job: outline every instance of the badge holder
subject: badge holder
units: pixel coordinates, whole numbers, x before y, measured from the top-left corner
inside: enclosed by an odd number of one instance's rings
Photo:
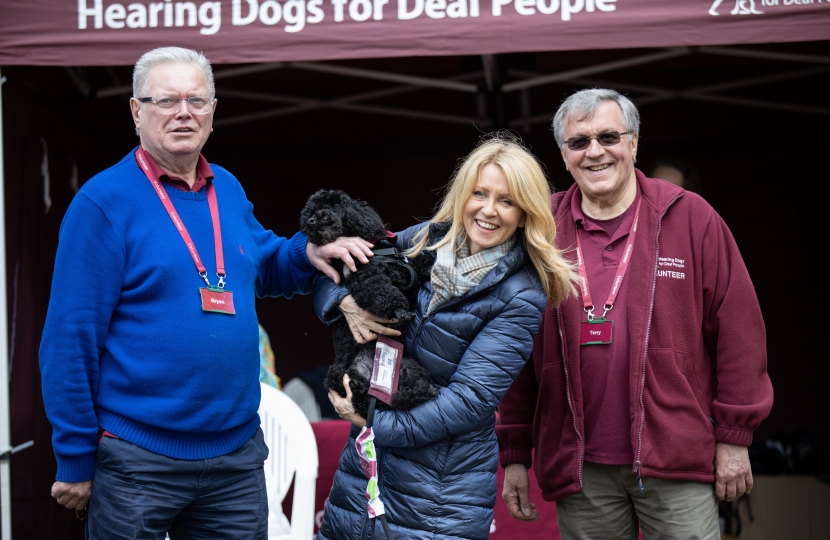
[[[206,190],[208,203],[213,229],[218,282],[216,287],[211,286],[207,276],[207,271],[185,226],[179,219],[172,203],[161,185],[159,176],[149,165],[145,158],[143,149],[139,147],[135,153],[136,158],[142,167],[148,179],[187,247],[200,277],[204,280],[207,286],[199,289],[203,311],[235,315],[232,292],[225,290],[225,272],[218,204],[214,187],[212,182],[207,183]]]
[[[581,321],[580,330],[580,345],[607,345],[612,343],[613,321],[606,319],[607,313],[613,308],[619,289],[627,270],[636,237],[642,199],[641,197],[637,204],[632,227],[629,233],[623,257],[621,261],[610,292],[608,298],[605,303],[603,315],[599,318],[595,318],[593,312],[594,308],[588,284],[588,277],[580,239],[578,233],[576,239],[577,243],[578,273],[582,282],[582,296],[583,308],[587,315],[587,320]]]
[[[400,369],[400,360],[403,355],[403,344],[381,335],[377,338],[372,376],[370,383],[369,395],[379,399],[387,405],[392,406],[392,399],[398,388]]]
[[[235,311],[232,292],[224,289],[224,275],[217,274],[219,278],[218,287],[211,286],[205,273],[202,277],[208,285],[199,289],[203,311],[210,312],[222,313],[230,315],[235,315]]]
[[[606,307],[602,318],[593,318],[593,308],[585,311],[588,313],[588,319],[581,322],[580,331],[580,346],[587,345],[606,345],[612,343],[613,321],[605,318],[611,307]]]

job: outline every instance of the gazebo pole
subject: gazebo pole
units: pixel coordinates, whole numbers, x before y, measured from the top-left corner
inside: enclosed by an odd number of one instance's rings
[[[8,340],[7,329],[6,245],[5,236],[5,199],[4,195],[5,187],[3,143],[2,87],[3,79],[0,71],[0,455],[0,505],[2,514],[1,535],[2,540],[11,540],[11,520],[10,467],[11,448],[10,433]]]

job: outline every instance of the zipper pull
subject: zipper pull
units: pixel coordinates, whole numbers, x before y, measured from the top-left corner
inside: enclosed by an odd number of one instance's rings
[[[638,459],[635,464],[635,472],[637,476],[636,480],[641,494],[645,493],[641,474],[640,476],[640,471],[641,463]]]

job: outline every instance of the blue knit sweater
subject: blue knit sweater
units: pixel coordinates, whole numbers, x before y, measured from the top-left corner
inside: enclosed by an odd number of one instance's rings
[[[203,312],[198,288],[205,286],[184,243],[131,151],[121,162],[88,181],[73,200],[62,223],[50,301],[40,352],[44,403],[53,428],[53,443],[58,465],[57,479],[71,483],[92,479],[99,427],[153,452],[180,459],[198,459],[219,456],[241,447],[258,429],[259,381],[258,330],[254,296],[285,296],[309,292],[315,271],[305,255],[306,237],[300,233],[286,240],[263,228],[253,216],[253,209],[238,181],[223,168],[212,165],[220,215],[227,287],[232,292],[237,315]],[[213,233],[205,188],[198,192],[185,192],[163,185],[194,242],[213,285],[217,284]]]

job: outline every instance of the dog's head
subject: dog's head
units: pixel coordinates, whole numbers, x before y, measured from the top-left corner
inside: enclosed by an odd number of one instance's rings
[[[353,199],[347,194],[341,190],[320,190],[310,197],[301,213],[300,230],[308,235],[311,243],[319,245],[330,243],[340,236],[358,236],[365,239],[376,239],[385,237],[386,227],[375,210],[365,202]]]
[[[321,245],[327,244],[332,242],[343,234],[341,218],[335,212],[327,208],[323,208],[316,211],[305,219],[301,224],[301,231],[307,234],[309,240],[312,244]]]
[[[320,190],[310,197],[301,213],[300,222],[300,230],[308,236],[311,243],[318,245],[322,245],[332,242],[338,237],[343,235],[343,226],[341,218],[343,214],[342,208],[343,196],[347,196],[340,190]]]

